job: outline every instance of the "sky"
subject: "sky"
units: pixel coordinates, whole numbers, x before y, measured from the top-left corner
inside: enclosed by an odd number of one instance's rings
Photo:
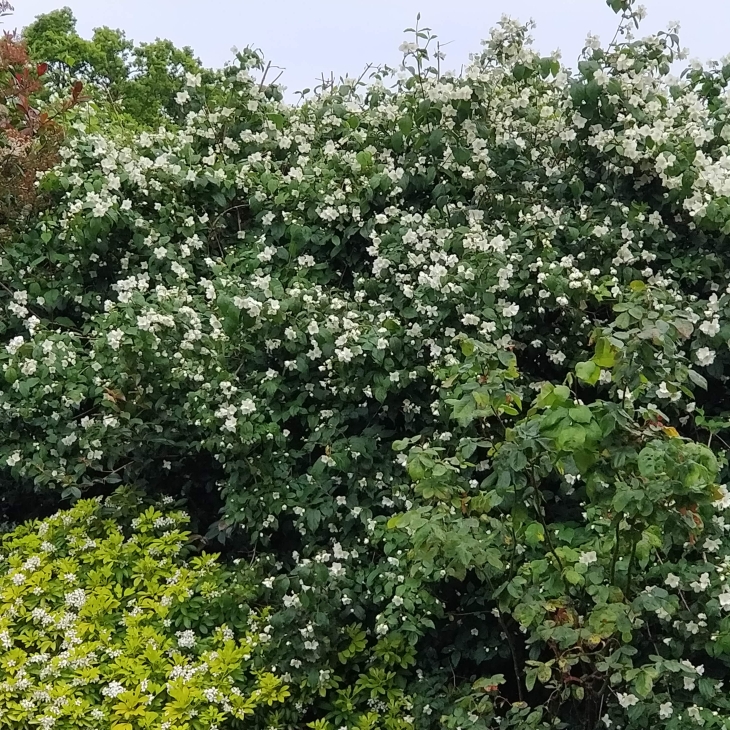
[[[14,0],[15,14],[4,23],[6,28],[23,27],[37,15],[67,5],[77,17],[80,35],[89,36],[93,28],[102,25],[123,29],[129,38],[139,42],[164,37],[181,46],[190,45],[206,66],[219,67],[232,58],[231,48],[251,45],[261,49],[269,61],[285,70],[280,80],[290,92],[313,86],[322,73],[358,76],[368,62],[396,64],[401,59],[397,48],[405,38],[402,30],[414,24],[417,13],[447,47],[444,68],[458,70],[503,13],[524,21],[532,18],[539,24],[534,34],[539,49],[546,54],[559,48],[565,61],[573,62],[580,52],[587,33],[599,34],[607,43],[616,31],[617,19],[602,0],[70,0]],[[682,42],[693,58],[719,58],[730,52],[730,0],[642,0],[650,13],[643,27],[647,33],[665,28],[670,21],[680,21]]]

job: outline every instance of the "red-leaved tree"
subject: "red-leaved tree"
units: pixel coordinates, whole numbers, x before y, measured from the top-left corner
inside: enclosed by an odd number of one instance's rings
[[[41,202],[36,183],[39,173],[48,169],[56,162],[59,146],[63,138],[63,129],[58,121],[59,115],[81,102],[82,83],[76,82],[67,98],[41,111],[37,107],[37,99],[43,87],[42,78],[48,69],[46,63],[32,64],[24,43],[12,32],[5,32],[0,39],[0,235],[7,234],[9,225],[32,213]],[[12,7],[7,0],[0,0],[0,17],[12,12]]]

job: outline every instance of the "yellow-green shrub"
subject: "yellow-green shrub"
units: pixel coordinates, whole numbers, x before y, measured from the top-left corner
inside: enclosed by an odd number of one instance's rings
[[[210,730],[227,719],[239,720],[284,699],[289,694],[278,677],[261,669],[261,649],[268,639],[266,615],[250,611],[244,602],[251,589],[216,562],[217,555],[190,556],[189,535],[183,528],[188,518],[183,512],[148,508],[129,520],[129,510],[118,501],[85,500],[47,519],[23,525],[0,539],[0,727],[73,729],[109,727],[118,730],[157,728],[164,730]]]

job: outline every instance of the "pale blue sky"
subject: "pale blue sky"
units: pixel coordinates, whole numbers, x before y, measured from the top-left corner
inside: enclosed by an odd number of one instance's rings
[[[450,40],[445,67],[458,69],[503,12],[522,20],[533,18],[539,23],[535,35],[540,49],[547,52],[560,47],[567,62],[577,56],[589,31],[608,39],[613,35],[617,19],[602,0],[366,0],[132,0],[13,0],[17,10],[5,25],[23,27],[37,14],[67,5],[74,10],[82,36],[101,24],[121,28],[137,42],[166,36],[179,45],[191,45],[207,66],[220,66],[231,57],[230,47],[252,45],[261,48],[272,62],[286,68],[281,80],[291,92],[311,85],[321,73],[358,74],[368,61],[398,63],[403,28],[411,26],[420,10],[423,23],[431,27],[443,43]],[[647,32],[664,28],[669,21],[681,21],[683,45],[688,46],[693,57],[714,58],[730,53],[730,0],[643,0],[650,13],[645,25]]]

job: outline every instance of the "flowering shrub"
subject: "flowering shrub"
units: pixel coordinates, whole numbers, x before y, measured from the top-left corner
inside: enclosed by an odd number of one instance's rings
[[[41,185],[57,204],[7,246],[0,260],[3,288],[0,484],[10,518],[30,509],[30,500],[62,500],[111,491],[118,482],[187,498],[197,525],[257,570],[256,601],[271,607],[265,659],[292,694],[267,719],[268,727],[325,730],[623,728],[730,728],[730,703],[722,689],[730,658],[730,539],[727,534],[728,344],[730,333],[728,87],[730,64],[691,65],[679,79],[670,72],[683,55],[675,29],[637,41],[631,34],[644,12],[627,0],[611,0],[622,29],[607,49],[590,37],[575,71],[531,49],[529,28],[504,18],[460,78],[441,73],[441,52],[429,30],[417,26],[404,44],[403,73],[376,70],[369,85],[348,78],[293,108],[262,75],[264,61],[248,50],[210,81],[190,72],[176,99],[184,123],[130,138],[79,128]]]
[[[187,556],[189,535],[182,529],[188,519],[184,513],[147,508],[123,527],[124,512],[110,500],[104,506],[97,500],[81,500],[70,510],[16,529],[2,538],[0,572],[0,667],[0,727],[84,728],[213,728],[228,718],[244,720],[259,709],[282,701],[289,694],[279,678],[256,666],[258,651],[267,638],[266,618],[243,610],[247,590],[215,562],[215,556]]]

